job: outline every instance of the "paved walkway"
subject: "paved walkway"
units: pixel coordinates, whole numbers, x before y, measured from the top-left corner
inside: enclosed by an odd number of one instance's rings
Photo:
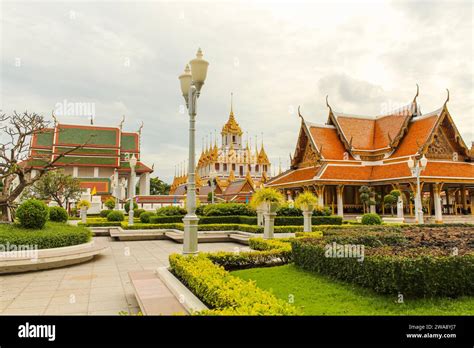
[[[0,276],[0,314],[59,315],[63,314],[78,315],[117,315],[121,312],[134,315],[139,309],[128,275],[128,271],[154,270],[158,267],[168,266],[168,255],[172,253],[180,253],[183,245],[167,240],[122,242],[118,241],[113,241],[108,237],[95,237],[109,244],[109,249],[91,261],[82,264],[56,269],[18,274]],[[246,250],[246,247],[236,243],[208,243],[200,245],[200,251],[234,251],[238,249]]]

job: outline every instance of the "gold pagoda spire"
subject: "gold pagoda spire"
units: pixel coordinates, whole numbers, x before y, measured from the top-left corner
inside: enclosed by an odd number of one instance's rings
[[[235,119],[233,111],[233,93],[231,93],[231,107],[230,111],[229,118],[226,124],[223,126],[221,134],[229,134],[242,135],[242,131],[239,125]]]

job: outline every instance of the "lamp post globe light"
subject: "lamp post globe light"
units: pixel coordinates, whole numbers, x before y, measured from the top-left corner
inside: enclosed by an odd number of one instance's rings
[[[135,168],[137,163],[137,159],[134,154],[133,154],[129,161],[131,172],[130,178],[131,182],[129,186],[131,191],[130,192],[129,208],[128,225],[133,225],[134,213],[134,209],[135,189]]]
[[[183,219],[184,225],[184,231],[183,254],[196,254],[198,251],[198,221],[199,219],[195,213],[196,209],[195,169],[195,125],[197,102],[202,87],[205,81],[207,75],[207,71],[209,63],[201,57],[204,57],[200,48],[199,48],[196,55],[185,68],[184,73],[179,76],[180,83],[182,94],[186,102],[189,116],[189,156],[187,190],[186,207],[187,213]]]
[[[411,156],[407,162],[409,168],[410,168],[412,175],[416,177],[417,183],[417,190],[415,198],[415,218],[416,222],[420,224],[424,223],[423,216],[423,212],[421,195],[420,176],[421,173],[424,169],[425,171],[428,161],[424,154],[420,160],[416,159],[414,160]]]

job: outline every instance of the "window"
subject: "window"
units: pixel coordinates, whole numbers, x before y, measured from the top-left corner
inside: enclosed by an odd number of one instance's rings
[[[259,172],[259,165],[256,165],[255,168],[255,172]]]
[[[234,134],[232,137],[232,140],[234,144],[236,142],[236,138]]]
[[[223,166],[223,171],[226,172],[227,170],[227,164],[224,163]]]
[[[218,171],[220,170],[220,166],[219,163],[215,163],[215,170]]]
[[[232,164],[232,170],[235,171],[236,167],[236,165],[234,164]]]
[[[240,166],[239,171],[239,175],[242,176],[243,176],[243,166]]]

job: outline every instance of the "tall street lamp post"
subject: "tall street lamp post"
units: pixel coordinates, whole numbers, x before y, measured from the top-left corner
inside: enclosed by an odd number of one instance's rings
[[[183,219],[184,225],[184,233],[183,254],[196,254],[198,251],[198,221],[199,219],[195,213],[196,209],[195,169],[195,123],[197,103],[197,99],[200,95],[200,91],[206,78],[209,63],[202,58],[203,55],[201,49],[199,48],[195,59],[191,60],[189,64],[185,67],[184,73],[179,76],[181,90],[187,106],[189,115],[189,160],[188,171],[187,194],[186,205],[187,213]]]
[[[133,155],[129,161],[131,172],[130,178],[131,182],[129,186],[130,188],[129,212],[128,225],[133,225],[134,215],[134,211],[135,187],[135,168],[137,163],[137,159],[133,153]]]
[[[423,216],[423,212],[421,194],[420,175],[423,170],[425,170],[428,161],[424,154],[421,159],[414,159],[410,157],[407,164],[411,171],[412,175],[416,177],[417,183],[417,190],[415,198],[415,216],[416,222],[420,224],[424,223]]]

